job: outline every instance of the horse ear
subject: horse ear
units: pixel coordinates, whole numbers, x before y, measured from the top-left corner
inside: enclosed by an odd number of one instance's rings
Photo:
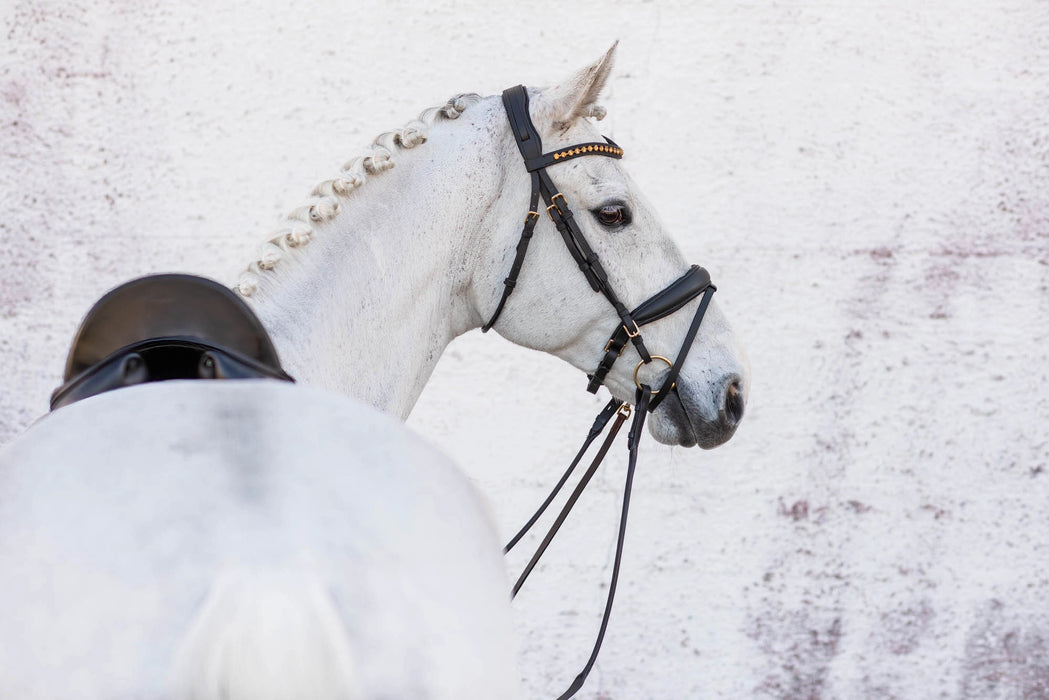
[[[539,97],[538,109],[544,121],[552,122],[556,129],[566,129],[578,119],[592,115],[592,109],[599,97],[611,72],[618,43],[618,39],[600,60],[553,87],[543,91]]]

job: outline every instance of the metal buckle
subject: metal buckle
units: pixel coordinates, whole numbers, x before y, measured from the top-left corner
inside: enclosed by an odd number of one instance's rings
[[[625,418],[629,418],[631,414],[631,408],[629,404],[623,403],[620,407],[617,412],[620,415]]]
[[[610,338],[605,347],[604,350],[605,353],[609,352],[614,341],[614,338]],[[618,353],[617,357],[621,357],[624,353],[627,347],[627,344],[624,344],[620,349]]]
[[[546,208],[547,213],[553,218],[550,212],[551,209],[556,208],[559,214],[563,216],[563,212],[560,207],[556,203],[555,201],[559,196],[565,204],[567,210],[567,201],[562,193],[558,192],[550,198],[551,205]]]
[[[530,211],[526,213],[525,224],[528,224],[530,218],[534,216],[537,221],[539,218],[539,213],[534,211]]]
[[[623,327],[626,332],[627,336],[632,339],[638,337],[641,332],[636,320],[632,320],[634,327],[633,333],[627,326],[624,322]]]
[[[636,386],[640,389],[641,385],[638,378],[638,374],[641,367],[647,363],[643,359],[636,367],[633,374],[633,378]],[[673,363],[667,358],[662,356],[654,355],[652,357],[653,360],[662,360],[669,366],[667,367],[673,369]],[[659,390],[653,390],[652,393],[653,396],[660,393],[661,389]],[[667,387],[668,390],[673,388],[676,382],[670,386],[672,387]]]

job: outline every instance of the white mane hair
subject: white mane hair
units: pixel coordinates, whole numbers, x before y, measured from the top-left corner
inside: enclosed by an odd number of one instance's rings
[[[339,214],[342,199],[348,197],[365,183],[369,175],[376,175],[395,167],[395,154],[402,149],[412,149],[426,142],[429,130],[439,119],[455,120],[468,108],[481,100],[481,96],[475,93],[465,93],[451,97],[444,106],[427,108],[417,118],[398,130],[385,132],[374,139],[366,154],[352,158],[343,165],[339,177],[324,181],[315,186],[308,200],[288,214],[259,250],[257,257],[241,275],[234,289],[244,296],[250,296],[256,292],[261,280],[261,273],[272,270],[286,256],[307,244],[314,237],[314,225],[329,221]]]
[[[467,109],[483,98],[475,93],[464,93],[453,96],[443,106],[427,108],[417,118],[398,130],[385,132],[376,137],[365,154],[352,158],[343,165],[339,177],[321,182],[314,187],[308,200],[288,214],[258,251],[257,257],[241,274],[234,290],[247,297],[256,292],[262,279],[261,274],[274,269],[283,258],[310,242],[314,235],[314,225],[329,221],[340,213],[342,199],[348,197],[365,183],[369,175],[376,175],[394,167],[397,150],[415,148],[427,141],[429,129],[439,120],[455,120]],[[590,104],[583,116],[601,120],[606,116],[606,108],[597,104]]]

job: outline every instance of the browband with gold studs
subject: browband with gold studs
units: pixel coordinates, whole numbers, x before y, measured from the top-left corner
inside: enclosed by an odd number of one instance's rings
[[[606,137],[606,143],[594,142],[575,145],[569,148],[544,154],[538,157],[527,160],[526,165],[529,172],[534,171],[577,157],[587,155],[599,155],[612,158],[621,159],[624,154],[623,149]]]

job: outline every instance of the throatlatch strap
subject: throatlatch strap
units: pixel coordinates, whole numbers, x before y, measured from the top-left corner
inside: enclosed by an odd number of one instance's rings
[[[516,285],[519,274],[539,217],[538,208],[539,196],[538,175],[532,172],[532,188],[530,206],[509,274],[504,280],[504,287],[502,295],[495,311],[489,320],[482,328],[482,333],[487,333],[499,317],[508,299]]]

